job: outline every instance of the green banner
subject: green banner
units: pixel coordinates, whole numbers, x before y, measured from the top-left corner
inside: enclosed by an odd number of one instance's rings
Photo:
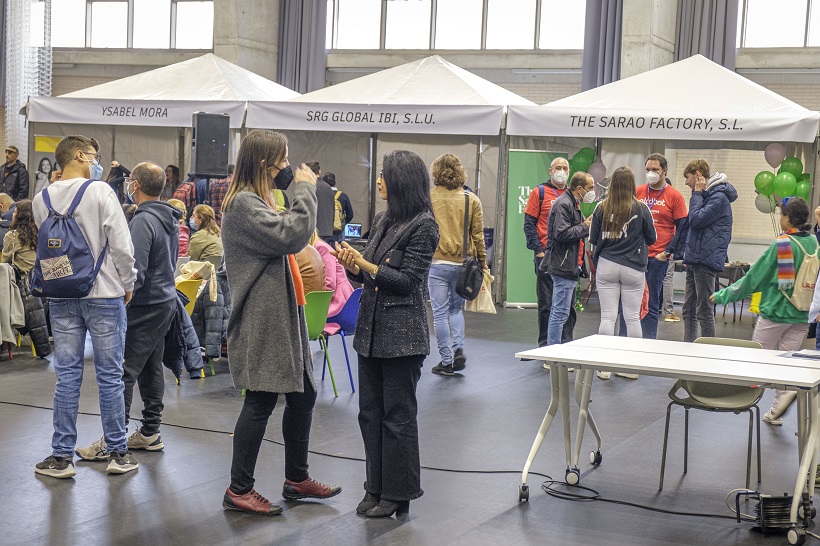
[[[530,192],[539,184],[549,179],[548,169],[552,160],[557,157],[569,157],[566,153],[529,150],[509,150],[508,161],[507,205],[506,278],[506,296],[505,305],[536,304],[536,280],[533,261],[534,253],[526,247],[526,239],[523,231],[524,213]]]

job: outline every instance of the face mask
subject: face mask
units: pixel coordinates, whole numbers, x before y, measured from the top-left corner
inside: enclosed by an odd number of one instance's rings
[[[660,175],[657,173],[653,171],[648,171],[650,172],[646,172],[646,180],[648,184],[652,185],[657,183],[660,179]]]
[[[197,230],[198,228],[198,226],[193,218],[190,218],[189,221],[189,225],[192,229]]]
[[[135,203],[134,194],[135,194],[135,190],[133,190],[133,186],[130,186],[130,187],[126,189],[127,194],[130,200],[130,201]],[[127,191],[130,189],[132,191]]]
[[[90,166],[90,174],[89,178],[93,180],[100,180],[103,174],[103,168],[95,158]]]
[[[584,195],[582,199],[583,203],[593,203],[595,199],[595,192],[593,191],[587,191]]]
[[[567,182],[568,178],[568,173],[564,171],[559,170],[554,172],[552,176],[552,180],[563,186]]]
[[[288,188],[292,181],[294,177],[291,167],[288,166],[284,169],[279,171],[279,172],[274,179],[274,184],[277,189],[284,191]]]

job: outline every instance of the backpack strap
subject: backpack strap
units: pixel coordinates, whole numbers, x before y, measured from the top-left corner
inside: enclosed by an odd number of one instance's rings
[[[463,242],[463,257],[465,261],[468,257],[468,240],[469,218],[469,194],[465,191],[465,212],[464,219]]]
[[[809,254],[798,240],[794,237],[790,235],[789,234],[789,239],[796,244],[800,248],[804,255],[805,256],[815,256],[818,254],[818,250],[820,250],[820,246],[817,247],[814,253]]]
[[[545,192],[544,185],[543,183],[538,185],[539,193],[539,217],[541,213],[541,209],[543,205],[544,196]]]
[[[69,216],[73,214],[78,206],[87,188],[93,180],[88,179],[79,189],[70,205],[68,210],[65,215]],[[48,188],[44,188],[42,192],[44,204],[52,215],[60,215],[54,209],[51,202],[48,191]]]
[[[340,191],[336,191],[336,193],[334,199],[338,201],[340,196],[342,192]]]

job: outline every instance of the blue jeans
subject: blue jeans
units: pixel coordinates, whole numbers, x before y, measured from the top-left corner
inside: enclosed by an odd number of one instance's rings
[[[666,275],[669,268],[669,262],[656,260],[655,258],[649,258],[647,266],[646,279],[648,286],[649,295],[648,306],[648,313],[641,321],[641,325],[643,334],[643,338],[652,339],[657,339],[657,333],[660,309],[663,296],[663,286]]]
[[[564,325],[570,316],[570,312],[574,305],[575,290],[578,282],[577,279],[571,279],[556,275],[551,275],[553,282],[552,304],[549,321],[547,345],[560,344]]]
[[[462,309],[465,300],[456,293],[456,286],[462,267],[448,264],[432,264],[429,270],[428,285],[432,308],[435,334],[440,355],[444,365],[453,365],[453,351],[464,346],[465,325]],[[450,339],[452,335],[452,351],[450,345]]]
[[[103,433],[109,451],[126,452],[126,432],[124,403],[123,362],[126,327],[126,314],[123,298],[94,298],[90,299],[53,299],[49,301],[51,323],[55,349],[53,363],[57,379],[54,396],[52,455],[72,458],[77,438],[76,423],[84,366],[84,352],[86,332],[90,332],[93,349]]]

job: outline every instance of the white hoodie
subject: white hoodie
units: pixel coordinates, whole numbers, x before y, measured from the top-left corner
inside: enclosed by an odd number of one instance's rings
[[[114,192],[106,182],[94,181],[88,187],[75,213],[75,219],[87,241],[96,260],[103,249],[107,240],[109,244],[105,258],[92,289],[87,298],[114,298],[123,297],[127,291],[132,291],[136,277],[136,270],[134,266],[134,251],[127,223],[120,204]],[[79,189],[87,179],[81,178],[60,180],[50,185],[47,190],[54,210],[59,213],[66,212]],[[38,193],[33,200],[33,210],[35,221],[39,227],[49,214],[43,199],[43,193]]]

